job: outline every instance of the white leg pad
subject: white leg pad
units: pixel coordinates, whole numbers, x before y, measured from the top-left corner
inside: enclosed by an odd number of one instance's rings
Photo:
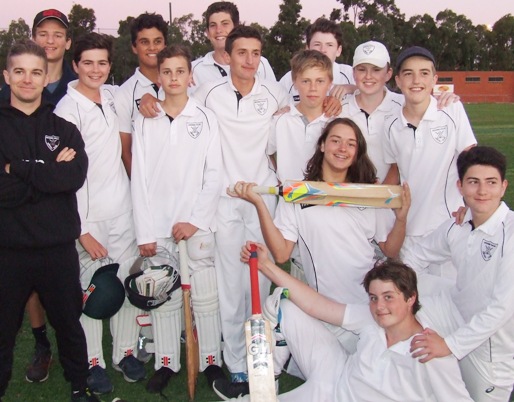
[[[202,371],[210,365],[216,364],[221,367],[222,363],[221,350],[221,326],[216,277],[214,266],[209,268],[193,271],[193,275],[191,276],[192,300],[196,324],[198,332],[200,356],[200,371]]]
[[[134,354],[137,347],[139,328],[135,318],[143,312],[134,306],[126,298],[120,310],[110,319],[110,328],[113,339],[113,348],[112,359],[114,364],[118,364],[125,357]]]
[[[89,364],[89,368],[98,365],[105,369],[106,366],[103,354],[102,343],[102,332],[103,328],[102,324],[102,320],[93,319],[89,317],[82,313],[80,320],[82,326],[85,334],[87,345],[88,358]]]
[[[155,371],[162,367],[167,367],[177,373],[180,369],[180,342],[181,320],[181,312],[183,303],[182,296],[182,290],[178,289],[172,293],[171,299],[156,309],[151,310],[152,324],[154,338],[155,354]]]

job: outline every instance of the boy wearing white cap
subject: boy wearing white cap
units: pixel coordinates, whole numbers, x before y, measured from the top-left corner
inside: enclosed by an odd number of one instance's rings
[[[384,131],[385,117],[400,109],[403,102],[403,96],[391,91],[385,86],[392,76],[392,69],[390,65],[390,57],[386,48],[381,42],[369,41],[358,46],[355,51],[353,62],[353,75],[357,88],[354,94],[348,95],[343,102],[342,116],[350,118],[359,126],[366,140],[368,147],[368,154],[377,170],[378,181],[383,182],[390,167],[384,160],[382,149],[382,138]]]

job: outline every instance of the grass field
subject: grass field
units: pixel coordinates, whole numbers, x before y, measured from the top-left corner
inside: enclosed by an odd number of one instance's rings
[[[62,370],[57,360],[52,365],[49,380],[41,384],[28,384],[24,378],[24,372],[32,351],[33,343],[29,325],[25,322],[17,340],[13,377],[3,402],[65,402],[69,400],[69,385],[63,381]],[[512,184],[512,188],[508,190],[505,199],[510,206],[514,206],[514,104],[468,104],[466,108],[476,135],[480,144],[493,146],[499,149],[507,156],[510,167],[507,177]],[[148,394],[144,388],[145,382],[133,384],[128,384],[123,380],[121,375],[108,366],[108,372],[115,388],[113,393],[102,397],[102,401],[111,402],[113,398],[118,397],[125,399],[131,402],[148,402],[167,401],[162,396]],[[184,369],[176,378],[172,378],[170,386],[164,391],[169,401],[184,402],[188,400],[186,390],[186,379]],[[208,388],[204,377],[200,374],[196,401],[201,402],[218,400],[217,396]],[[299,380],[285,376],[281,380],[281,391],[289,390],[300,384]],[[105,355],[110,362],[110,346],[105,342]],[[152,363],[146,366],[148,374],[153,372]],[[105,322],[104,329],[108,332],[108,326]],[[53,348],[56,358],[56,348],[54,342]],[[52,342],[54,334],[50,330]]]

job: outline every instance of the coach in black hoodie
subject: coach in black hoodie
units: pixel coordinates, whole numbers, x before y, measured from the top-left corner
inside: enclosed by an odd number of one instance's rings
[[[82,292],[79,280],[79,265],[74,241],[80,235],[80,221],[77,209],[75,192],[84,184],[87,171],[87,158],[81,136],[74,125],[54,115],[52,105],[41,102],[41,94],[47,82],[47,62],[44,50],[31,41],[24,41],[14,45],[9,53],[4,77],[12,89],[10,103],[0,103],[0,343],[0,398],[4,395],[11,376],[15,338],[21,325],[25,303],[33,290],[38,293],[56,334],[60,359],[66,380],[72,384],[72,401],[98,401],[86,388],[88,367],[85,337],[79,321],[82,310]]]

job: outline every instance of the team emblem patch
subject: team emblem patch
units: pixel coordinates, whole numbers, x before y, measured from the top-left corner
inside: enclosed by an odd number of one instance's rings
[[[375,49],[375,46],[370,44],[363,47],[363,52],[367,55],[371,54]]]
[[[59,147],[60,143],[60,137],[55,135],[45,135],[45,143],[51,152],[52,151],[56,150]]]
[[[264,115],[267,112],[268,108],[268,100],[266,99],[263,99],[259,100],[254,100],[254,105],[255,109],[260,115]]]
[[[203,122],[192,122],[186,124],[187,130],[190,136],[194,139],[195,139],[201,134],[203,126]]]
[[[488,240],[483,239],[482,241],[481,248],[481,254],[483,258],[485,261],[489,261],[492,257],[498,245]]]
[[[448,130],[447,126],[443,126],[441,127],[436,127],[431,129],[431,134],[433,138],[437,143],[442,144],[445,142],[448,137]]]
[[[109,104],[109,106],[112,111],[112,112],[116,114],[116,110],[115,106],[114,101],[110,101]]]

